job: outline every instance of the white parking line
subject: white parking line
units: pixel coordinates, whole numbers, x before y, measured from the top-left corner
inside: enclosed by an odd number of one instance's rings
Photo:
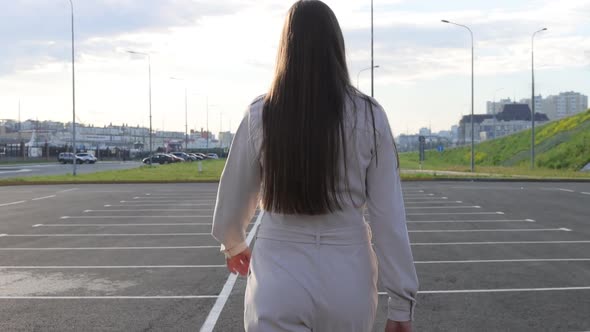
[[[408,233],[443,233],[464,232],[538,232],[559,231],[570,232],[572,229],[564,228],[547,228],[543,229],[471,229],[449,230],[409,230]]]
[[[19,201],[15,202],[7,203],[0,204],[0,207],[2,207],[16,205],[25,203],[27,201]]]
[[[189,212],[210,211],[213,209],[112,209],[94,210],[88,209],[90,210],[84,210],[83,213],[106,212],[133,212],[137,211],[154,212]]]
[[[167,207],[178,206],[214,206],[214,204],[201,204],[181,203],[177,204],[173,203],[169,204],[135,204],[129,205],[105,204],[104,207],[128,207],[132,208],[139,207],[150,207],[163,206]]]
[[[408,201],[412,202],[413,201],[430,200],[446,200],[449,198],[447,197],[424,197],[420,198],[414,197],[412,198],[404,198],[404,201],[408,202]]]
[[[415,261],[414,264],[457,264],[480,263],[510,263],[533,262],[579,262],[590,261],[590,258],[565,258],[561,259],[515,259],[493,260],[461,260],[433,261]]]
[[[431,193],[429,194],[424,193],[422,194],[404,194],[404,197],[430,197],[435,195]]]
[[[463,203],[463,201],[452,201],[444,200],[441,200],[437,201],[428,201],[410,202],[405,202],[405,205],[412,205],[431,204],[453,204],[457,203],[458,204]]]
[[[576,191],[569,189],[558,188],[559,191],[568,192],[572,192],[572,193]]]
[[[411,209],[479,209],[482,207],[480,206],[427,206],[425,207],[406,207],[406,210]]]
[[[121,200],[120,203],[137,204],[137,203],[141,204],[152,203],[200,203],[215,202],[215,199],[207,200],[196,200],[198,199],[192,200],[188,200],[184,199],[186,200],[135,200],[131,201]]]
[[[210,232],[206,233],[152,233],[143,233],[109,234],[5,234],[4,237],[135,237],[166,236],[211,236]]]
[[[37,224],[32,226],[33,228],[42,227],[117,227],[138,226],[211,226],[213,223],[132,223],[116,224],[102,223],[100,224]]]
[[[219,250],[220,246],[216,245],[217,246],[184,246],[162,247],[60,247],[38,248],[0,248],[0,251],[82,251],[105,250],[175,250],[198,249],[214,249]]]
[[[188,269],[197,268],[225,268],[227,265],[145,265],[125,266],[121,265],[103,266],[69,266],[64,266],[0,266],[0,270],[7,269],[169,269],[190,268]]]
[[[450,245],[448,246],[463,245],[506,245],[510,244],[514,245],[518,245],[541,244],[590,244],[590,240],[573,240],[571,241],[494,241],[472,242],[423,242],[411,243],[412,246],[443,246]]]
[[[499,223],[520,222],[536,222],[535,220],[531,219],[519,219],[517,220],[430,220],[424,221],[412,220],[408,220],[407,223]]]
[[[110,300],[129,300],[152,299],[162,299],[166,300],[177,299],[214,299],[219,297],[216,295],[191,295],[189,296],[0,296],[0,299],[5,300],[103,300],[101,299]]]
[[[43,199],[53,198],[57,196],[55,195],[48,195],[50,196],[46,196],[37,198],[33,198],[32,201],[45,200]]]
[[[69,189],[63,190],[56,192],[59,193],[64,193],[74,191],[80,189],[78,188],[73,188]]]
[[[474,293],[487,293],[510,292],[523,292],[546,291],[563,291],[586,290],[590,290],[590,286],[585,286],[583,287],[565,287],[543,288],[518,288],[496,289],[481,289],[459,290],[438,290],[422,291],[418,291],[418,294],[451,294]],[[387,295],[387,292],[379,292],[378,295]]]
[[[590,192],[581,192],[581,194],[588,195],[590,195]]]
[[[449,213],[436,212],[432,213],[408,213],[407,215],[456,215],[504,215],[504,212],[469,212]]]
[[[220,294],[213,307],[209,313],[207,317],[200,330],[200,332],[212,332],[226,303],[226,302],[230,295],[237,279],[237,274],[230,274]],[[252,230],[248,236],[246,241],[249,246],[257,229],[260,224],[264,212],[261,211],[258,216]]]
[[[184,216],[164,215],[160,216],[148,215],[140,215],[138,216],[63,216],[59,219],[65,220],[66,219],[130,219],[153,218],[208,218],[212,218],[212,215],[202,216],[193,215],[191,216]]]
[[[153,202],[153,203],[145,201],[127,201],[123,200],[118,203],[126,203],[128,204],[124,206],[157,206],[155,205],[164,206],[173,206],[181,204],[183,205],[196,206],[205,206],[214,205],[216,201],[211,201],[211,203],[207,203],[194,201],[167,201],[169,202],[163,201]],[[188,203],[191,202],[193,203]]]

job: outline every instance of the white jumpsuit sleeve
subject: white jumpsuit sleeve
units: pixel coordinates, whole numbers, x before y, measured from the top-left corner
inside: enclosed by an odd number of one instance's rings
[[[389,294],[388,307],[388,319],[395,321],[412,321],[418,288],[418,281],[413,260],[406,224],[406,218],[400,177],[399,173],[393,136],[385,112],[379,107],[374,107],[377,132],[377,157],[374,153],[367,171],[367,205],[373,237],[374,246],[378,261],[380,283]]]
[[[246,237],[246,230],[257,208],[260,186],[260,166],[250,134],[250,111],[248,111],[238,128],[232,143],[225,167],[222,173],[219,185],[216,204],[213,219],[212,234],[221,244],[221,251],[230,256],[235,256],[247,248]]]

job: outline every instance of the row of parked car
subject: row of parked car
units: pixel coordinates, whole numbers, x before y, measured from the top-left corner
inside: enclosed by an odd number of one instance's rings
[[[159,153],[143,159],[143,163],[148,164],[153,163],[166,164],[180,162],[191,161],[189,162],[209,159],[218,159],[217,154],[213,153],[204,154],[202,153],[195,153],[175,152],[170,153]]]
[[[96,163],[97,159],[95,156],[89,153],[78,153],[74,155],[74,153],[68,152],[63,152],[65,153],[60,153],[58,156],[58,162],[64,164],[68,164],[66,163],[74,164],[74,160],[77,164],[81,164],[85,163],[88,164],[92,164]]]

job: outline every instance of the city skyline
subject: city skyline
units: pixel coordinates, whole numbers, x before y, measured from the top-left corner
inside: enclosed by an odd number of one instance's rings
[[[272,76],[280,31],[285,14],[292,2],[235,0],[227,1],[97,1],[74,1],[76,12],[77,115],[81,122],[99,125],[114,123],[147,126],[147,60],[125,52],[133,50],[152,53],[153,86],[153,128],[163,130],[184,131],[184,87],[189,89],[189,129],[206,128],[207,95],[209,103],[209,130],[213,132],[236,128],[249,102],[268,88]],[[546,1],[499,2],[461,1],[443,5],[434,1],[375,0],[375,63],[381,67],[375,70],[375,96],[385,108],[395,133],[414,132],[431,122],[434,131],[447,129],[470,110],[469,38],[465,31],[440,23],[440,19],[448,19],[472,26],[475,36],[475,113],[485,113],[485,101],[492,100],[494,92],[502,88],[495,98],[530,98],[530,34],[539,28],[548,27],[535,41],[536,94],[548,95],[571,90],[590,95],[590,29],[586,19],[590,14],[590,0],[574,0],[558,3]],[[20,0],[3,5],[0,27],[12,34],[3,34],[0,40],[4,45],[0,58],[0,118],[17,118],[19,99],[21,103],[21,118],[71,122],[71,89],[69,61],[69,9],[66,3],[44,0],[35,2]],[[354,85],[358,71],[370,65],[370,14],[368,1],[326,1],[334,10],[342,25],[346,40],[350,75]],[[360,89],[366,92],[370,91],[369,72],[360,75]],[[170,82],[169,76],[183,77],[186,82]]]

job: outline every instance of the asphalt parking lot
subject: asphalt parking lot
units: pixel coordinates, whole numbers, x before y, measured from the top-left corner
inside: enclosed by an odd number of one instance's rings
[[[216,243],[209,234],[216,190],[216,184],[171,184],[167,185],[85,185],[0,187],[0,331],[241,331],[245,279],[228,275]],[[588,331],[590,325],[590,183],[407,182],[403,184],[412,248],[421,285],[414,327],[416,331]],[[386,297],[382,295],[375,331],[383,331]],[[250,228],[255,231],[258,219],[255,215]]]
[[[4,179],[20,177],[37,176],[58,175],[71,174],[73,166],[70,164],[61,164],[57,162],[53,163],[23,164],[7,165],[0,164],[0,179]],[[126,169],[138,167],[142,165],[140,162],[130,161],[125,162],[115,161],[100,161],[95,164],[85,164],[77,165],[77,173],[82,174],[91,173],[104,171]]]

